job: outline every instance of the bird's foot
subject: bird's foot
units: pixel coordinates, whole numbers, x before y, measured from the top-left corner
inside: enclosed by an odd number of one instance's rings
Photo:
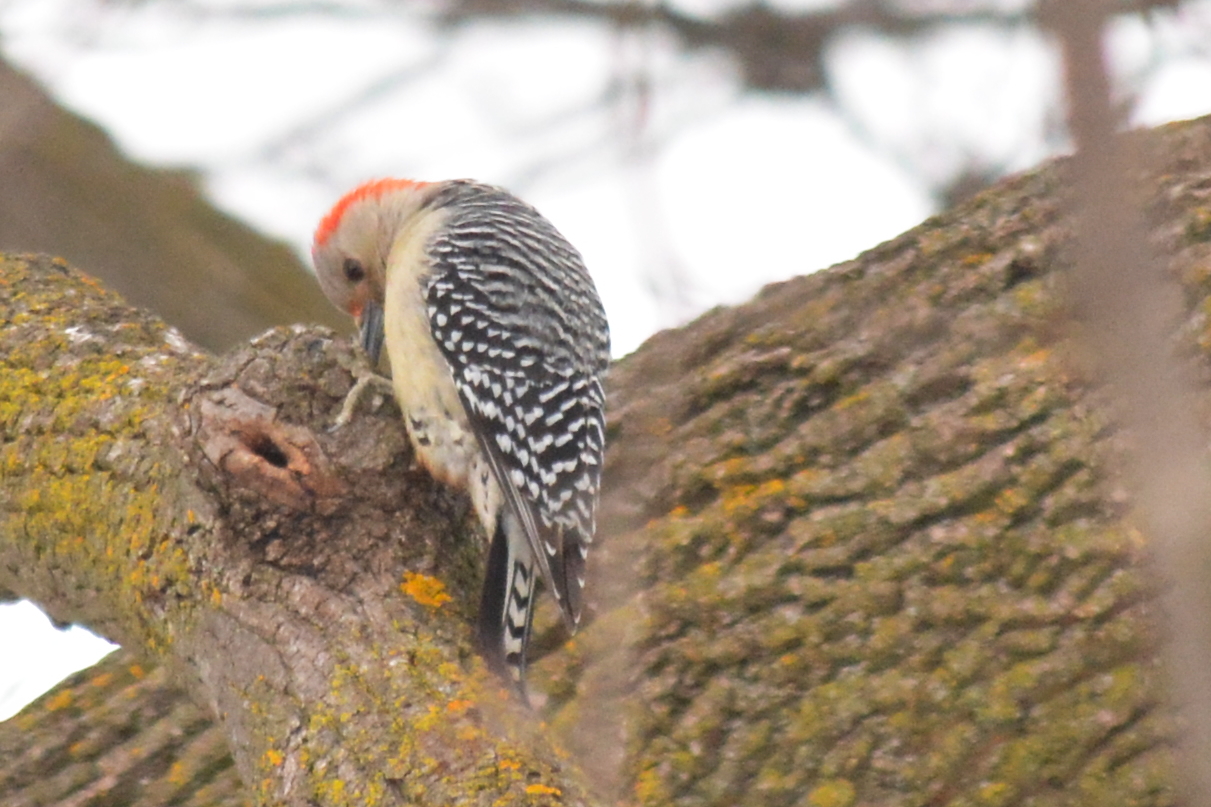
[[[357,404],[370,386],[375,385],[386,388],[389,393],[392,389],[392,383],[390,379],[365,368],[357,368],[352,371],[356,379],[355,383],[345,398],[340,411],[329,431],[334,432],[339,430],[350,422]]]

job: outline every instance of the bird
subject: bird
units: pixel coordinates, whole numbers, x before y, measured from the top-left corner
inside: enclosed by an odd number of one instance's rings
[[[417,460],[437,481],[468,492],[489,547],[475,630],[476,647],[490,668],[526,700],[525,672],[538,580],[553,594],[569,632],[577,630],[583,610],[586,560],[594,539],[605,444],[605,375],[609,365],[610,337],[605,310],[580,254],[554,226],[533,207],[500,187],[465,179],[430,182],[389,178],[366,182],[341,197],[317,225],[311,250],[318,282],[331,303],[353,317],[371,366],[376,367],[385,345],[392,385]]]

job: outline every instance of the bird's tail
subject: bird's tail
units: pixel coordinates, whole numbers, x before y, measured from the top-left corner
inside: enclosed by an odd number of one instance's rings
[[[525,679],[526,658],[537,587],[535,561],[519,525],[511,513],[502,512],[492,538],[481,596],[476,637],[479,651],[490,667],[526,700]]]

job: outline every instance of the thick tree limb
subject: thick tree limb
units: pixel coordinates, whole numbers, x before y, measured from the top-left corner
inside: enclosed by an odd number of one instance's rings
[[[567,645],[547,612],[537,643],[550,652],[532,670],[547,725],[605,798],[653,805],[1174,804],[1174,725],[1157,664],[1157,587],[1139,568],[1148,540],[1134,525],[1116,467],[1124,443],[1069,331],[1061,291],[1069,256],[1062,163],[1010,180],[842,267],[768,288],[748,305],[711,312],[685,329],[658,335],[611,371],[611,421],[592,622]],[[193,502],[195,535],[155,543],[147,559],[111,560],[87,541],[61,540],[80,531],[47,497],[28,499],[36,467],[97,467],[94,456],[21,429],[112,430],[102,393],[83,404],[42,404],[88,356],[61,331],[44,335],[55,350],[22,346],[15,354],[29,379],[0,397],[4,441],[27,440],[5,458],[0,586],[64,601],[56,616],[80,617],[120,638],[153,636],[162,658],[182,658],[222,713],[244,777],[340,804],[330,782],[381,782],[388,797],[436,776],[426,752],[393,737],[455,738],[430,724],[417,691],[448,705],[479,698],[464,625],[478,569],[464,504],[411,470],[391,404],[359,413],[349,433],[323,431],[348,387],[353,356],[322,331],[276,332],[220,364],[167,347],[158,326],[92,327],[142,379],[148,354],[192,379],[186,415],[169,416],[176,400],[139,385],[140,433],[196,440],[205,406],[228,412],[219,392],[236,388],[275,413],[271,420],[238,408],[216,450],[187,449],[188,467],[164,458],[112,461],[101,492],[118,504],[142,490],[130,480],[153,477],[165,492],[138,524],[172,525],[170,500]],[[1176,342],[1207,408],[1211,252],[1206,165],[1211,163],[1211,121],[1195,121],[1135,138],[1156,164],[1136,177],[1147,191],[1149,240],[1183,290]],[[499,753],[495,776],[535,769],[540,785],[560,781],[540,743],[521,769]],[[475,780],[481,746],[471,743],[443,772]],[[406,569],[443,581],[453,601],[436,607],[435,588],[399,584]],[[93,507],[99,533],[113,530],[130,508]],[[83,552],[76,583],[50,567]],[[236,481],[261,458],[264,487]],[[325,462],[293,435],[295,426],[312,434]],[[512,723],[479,707],[480,729]],[[29,319],[5,312],[0,340]],[[100,391],[130,396],[123,373]],[[29,709],[50,720],[54,694]],[[28,304],[5,287],[5,311]],[[50,534],[43,556],[21,547]],[[0,748],[13,747],[12,724],[0,729]],[[55,494],[63,483],[49,473],[41,486]],[[125,584],[133,604],[107,592]]]
[[[221,726],[172,682],[167,666],[149,666],[130,651],[122,648],[91,669],[76,674],[57,687],[54,694],[0,726],[0,752],[4,761],[0,781],[6,807],[93,805],[99,804],[198,807],[244,807],[252,801],[235,771],[229,744]]]
[[[39,258],[10,258],[0,264],[0,425],[3,477],[0,493],[0,580],[15,591],[38,600],[59,620],[84,622],[127,647],[144,650],[185,674],[192,690],[220,718],[242,777],[264,803],[494,804],[583,803],[575,780],[528,715],[510,702],[469,650],[468,607],[475,602],[482,548],[463,501],[415,470],[391,404],[332,435],[326,431],[351,383],[352,352],[325,330],[274,331],[218,363],[192,350],[180,337],[61,263]]]

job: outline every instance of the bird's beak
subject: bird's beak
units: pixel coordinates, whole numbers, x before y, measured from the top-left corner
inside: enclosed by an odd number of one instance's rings
[[[377,368],[384,340],[384,315],[382,306],[376,302],[370,300],[364,306],[358,321],[361,346],[368,357],[372,368]]]

